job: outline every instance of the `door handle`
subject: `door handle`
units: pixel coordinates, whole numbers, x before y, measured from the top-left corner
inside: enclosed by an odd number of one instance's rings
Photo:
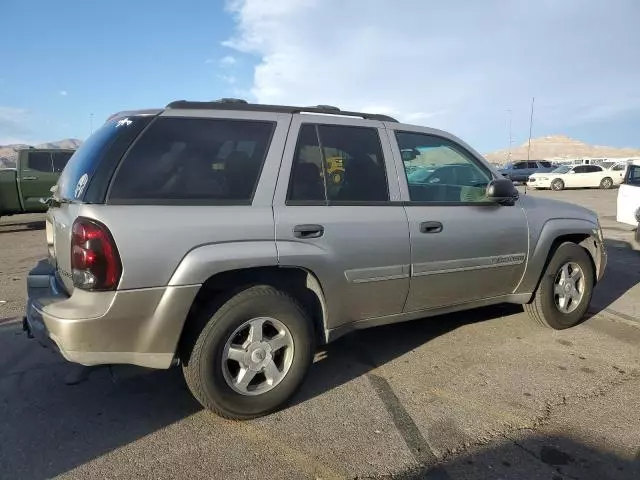
[[[310,238],[317,238],[322,236],[324,232],[324,228],[322,225],[314,224],[305,224],[301,225],[296,225],[293,230],[294,236],[297,238],[303,238],[301,239]]]
[[[21,180],[26,181],[36,180],[39,178],[35,176],[24,176],[26,177],[22,177]]]
[[[420,232],[423,233],[439,233],[443,230],[443,226],[441,222],[435,221],[428,221],[420,223]]]

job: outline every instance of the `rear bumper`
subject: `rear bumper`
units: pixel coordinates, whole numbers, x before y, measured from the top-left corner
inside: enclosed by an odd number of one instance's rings
[[[124,363],[154,368],[168,368],[172,364],[183,325],[199,286],[168,287],[109,292],[87,292],[76,289],[71,296],[58,284],[53,267],[43,260],[27,276],[28,297],[23,325],[26,330],[41,343],[55,348],[69,361],[85,365],[114,364]]]

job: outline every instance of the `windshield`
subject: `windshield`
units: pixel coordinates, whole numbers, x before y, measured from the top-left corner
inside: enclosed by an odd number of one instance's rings
[[[564,165],[566,166],[561,166],[553,170],[554,173],[559,173],[561,174],[569,172],[572,169],[570,168],[572,167]]]

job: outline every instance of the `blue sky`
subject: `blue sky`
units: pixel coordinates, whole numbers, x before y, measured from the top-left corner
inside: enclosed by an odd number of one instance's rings
[[[332,104],[345,108],[390,113],[405,121],[451,130],[483,152],[507,147],[509,109],[512,113],[514,144],[527,140],[530,98],[536,96],[534,135],[565,134],[594,144],[640,147],[640,30],[636,25],[640,12],[638,0],[587,1],[581,0],[451,0],[447,2],[416,0],[184,0],[179,2],[159,0],[117,0],[103,1],[69,0],[2,0],[3,38],[0,49],[0,144],[19,142],[36,143],[70,137],[87,138],[92,113],[94,128],[117,110],[162,106],[174,99],[207,100],[233,95],[264,103]]]

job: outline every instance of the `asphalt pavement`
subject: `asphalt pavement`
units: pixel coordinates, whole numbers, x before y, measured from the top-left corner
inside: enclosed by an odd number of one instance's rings
[[[608,245],[609,265],[602,283],[597,286],[589,317],[584,323],[566,331],[542,329],[526,317],[521,307],[504,305],[362,331],[344,337],[320,351],[302,390],[287,407],[273,415],[249,422],[229,422],[202,410],[189,394],[179,370],[155,371],[123,366],[98,369],[83,383],[68,386],[63,380],[76,368],[26,337],[16,320],[23,314],[25,273],[45,252],[42,215],[0,219],[0,479],[83,478],[256,478],[327,479],[331,478],[522,479],[640,479],[640,253],[632,248],[632,230],[615,222],[615,191],[582,190],[526,193],[571,201],[595,209],[600,215]]]

